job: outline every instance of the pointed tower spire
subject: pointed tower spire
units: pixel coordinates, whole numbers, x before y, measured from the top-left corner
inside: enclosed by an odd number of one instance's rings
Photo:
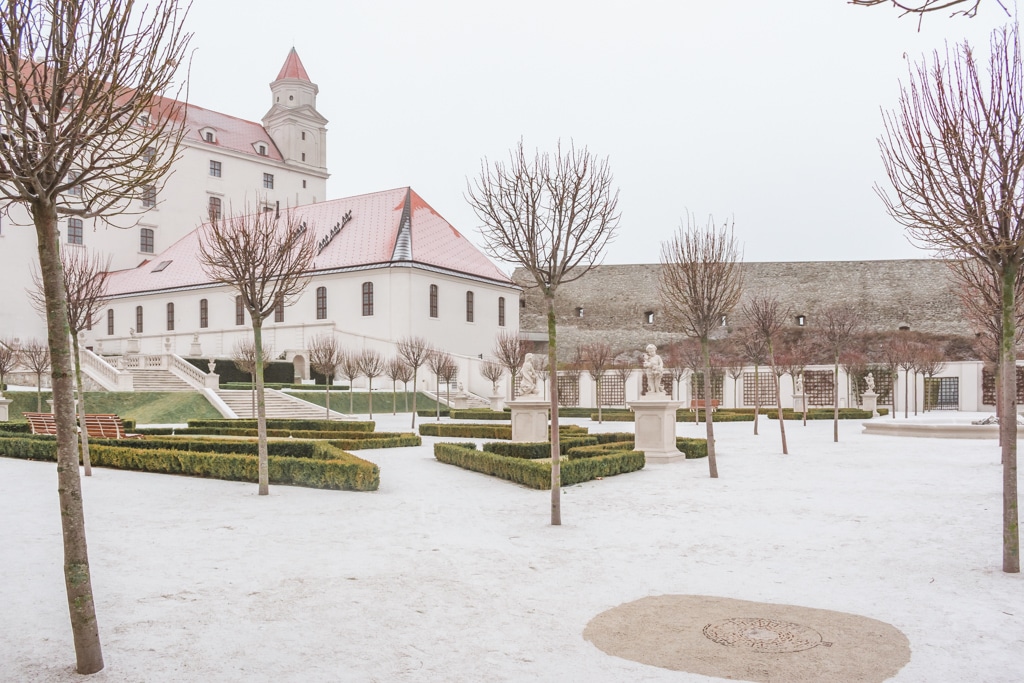
[[[280,81],[286,79],[296,79],[311,83],[311,81],[297,53],[296,49],[292,47],[275,81]]]

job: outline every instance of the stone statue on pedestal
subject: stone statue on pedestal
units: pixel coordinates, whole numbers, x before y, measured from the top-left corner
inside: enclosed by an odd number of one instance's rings
[[[663,360],[657,353],[657,347],[653,344],[648,344],[644,355],[643,366],[648,387],[647,392],[648,395],[664,395],[662,383],[662,378],[665,372]]]
[[[533,354],[529,353],[525,355],[522,367],[520,371],[520,396],[532,396],[539,395],[539,391],[538,374],[533,364],[534,360]]]

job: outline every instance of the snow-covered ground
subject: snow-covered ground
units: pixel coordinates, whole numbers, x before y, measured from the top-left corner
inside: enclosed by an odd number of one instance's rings
[[[910,639],[911,661],[893,681],[1018,682],[1024,679],[1024,579],[1001,572],[1001,470],[996,442],[865,436],[858,422],[841,422],[840,444],[832,443],[832,422],[786,423],[791,455],[781,455],[777,422],[764,421],[756,438],[749,422],[717,425],[720,479],[709,479],[706,459],[672,464],[563,489],[563,526],[549,527],[549,495],[435,462],[428,437],[423,447],[360,452],[381,466],[381,489],[374,493],[335,492],[277,486],[261,499],[255,485],[101,469],[83,481],[93,580],[107,668],[93,681],[705,681],[714,679],[652,667],[606,655],[581,636],[589,620],[611,607],[647,596],[694,593],[855,613],[892,624]],[[0,681],[77,681],[63,582],[56,477],[53,464],[0,460]],[[379,430],[408,429],[408,417],[377,416]],[[703,436],[704,425],[680,424],[678,434]],[[632,429],[631,423],[605,423],[606,431]]]

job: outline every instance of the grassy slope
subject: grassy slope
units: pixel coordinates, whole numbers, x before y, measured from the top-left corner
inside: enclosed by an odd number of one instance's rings
[[[219,413],[201,394],[194,392],[85,392],[86,411],[91,414],[114,413],[125,419],[134,419],[137,424],[154,424],[183,423],[190,419],[216,419],[221,417]],[[10,417],[11,421],[23,419],[23,412],[36,412],[36,392],[9,392],[4,395],[14,401],[10,406]],[[50,412],[46,401],[50,396],[49,392],[43,392],[42,412]]]
[[[352,393],[353,407],[350,412],[349,391],[336,391],[332,389],[330,393],[330,401],[331,409],[342,413],[363,414],[369,414],[368,395],[365,391]],[[375,413],[392,413],[392,393],[388,391],[378,391],[373,391],[373,409]],[[323,407],[325,403],[325,392],[323,390],[314,392],[286,392],[290,395]],[[436,402],[420,392],[417,398],[417,410],[435,409]],[[408,400],[409,410],[405,409],[405,396],[404,392],[397,392],[397,412],[411,412],[412,404],[412,394],[408,393]]]

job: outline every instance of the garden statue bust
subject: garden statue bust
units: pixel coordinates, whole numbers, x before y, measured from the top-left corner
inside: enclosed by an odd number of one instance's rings
[[[529,353],[525,355],[522,367],[520,371],[520,396],[533,396],[539,394],[538,374],[533,364],[533,354]]]
[[[648,386],[647,395],[663,395],[662,378],[665,372],[663,360],[657,353],[657,347],[653,344],[648,344],[644,356],[643,366]]]

